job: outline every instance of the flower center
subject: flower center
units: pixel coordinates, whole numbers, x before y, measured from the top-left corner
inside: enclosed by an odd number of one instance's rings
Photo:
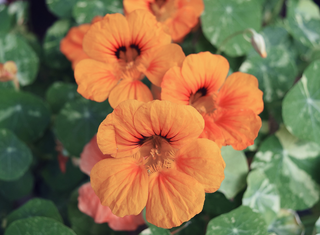
[[[172,17],[177,10],[178,8],[174,0],[155,0],[155,1],[150,3],[149,7],[153,14],[156,16],[157,20],[157,21],[162,22],[166,21],[168,18]]]
[[[195,94],[191,94],[190,96],[189,103],[190,105],[197,109],[200,114],[206,114],[213,113],[215,110],[215,95],[213,94],[207,94],[207,88],[203,87],[200,87]]]
[[[118,47],[116,51],[115,52],[115,56],[120,60],[126,64],[130,64],[132,62],[141,54],[141,50],[138,45],[134,44],[131,44],[129,47],[123,46]]]
[[[170,144],[166,139],[160,136],[154,135],[154,136],[147,138],[146,139],[142,141],[142,145],[140,149],[140,155],[142,158],[143,163],[149,174],[151,174],[155,172],[157,172],[163,169],[168,169],[172,167],[172,164],[174,160],[174,156],[176,151]]]

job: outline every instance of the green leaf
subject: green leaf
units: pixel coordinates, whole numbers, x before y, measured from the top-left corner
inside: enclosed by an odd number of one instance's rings
[[[27,20],[28,22],[29,14],[29,2],[25,1],[14,1],[16,2],[11,2],[8,7],[8,12],[10,15],[15,17],[15,24],[19,25],[26,24]]]
[[[320,156],[320,147],[313,143],[298,140],[296,137],[291,135],[283,126],[276,134],[266,139],[261,145],[259,152],[256,153],[253,163],[251,164],[251,168],[254,169],[261,168],[271,183],[276,185],[281,199],[281,207],[296,210],[302,210],[312,207],[319,199],[319,187],[310,175],[310,172],[303,167],[308,164]]]
[[[318,27],[320,23],[320,18],[319,7],[312,1],[307,0],[301,1],[294,1],[290,0],[288,4],[288,16],[285,22],[288,29],[294,38],[299,41],[304,45],[308,47],[315,48],[320,48],[320,28]]]
[[[60,41],[64,38],[68,31],[71,26],[71,24],[70,20],[66,19],[62,19],[55,22],[47,31],[45,36],[43,46],[44,52],[44,60],[47,66],[51,68],[58,69],[62,69],[67,67],[70,66],[70,63],[62,53],[60,50]]]
[[[33,83],[35,79],[38,72],[39,64],[39,59],[34,51],[22,37],[18,37],[17,35],[0,33],[0,46],[1,50],[0,53],[0,63],[4,63],[11,60],[15,62],[17,66],[18,70],[17,75],[20,85],[24,86]]]
[[[66,164],[66,172],[62,173],[58,165],[58,161],[53,162],[49,162],[43,167],[41,171],[41,175],[45,181],[50,187],[53,191],[62,193],[71,191],[81,183],[81,181],[85,179],[86,175],[81,172],[79,168],[80,167],[75,167],[71,161],[70,159]]]
[[[267,235],[267,227],[264,220],[259,213],[255,212],[250,208],[246,206],[240,206],[240,207],[226,214],[224,214],[211,220],[208,225],[206,235]]]
[[[0,82],[0,90],[14,90],[16,89],[13,81],[9,81],[5,82]]]
[[[262,171],[258,169],[250,172],[247,179],[248,183],[248,186],[242,200],[243,204],[244,205],[248,206],[256,211],[260,212],[265,220],[267,225],[268,225],[275,219],[277,215],[280,210],[280,197],[277,189],[275,185],[270,183],[270,182],[266,176]]]
[[[105,16],[106,14],[117,13],[123,13],[123,10],[122,1],[118,0],[79,0],[75,6],[73,8],[72,14],[78,24],[89,23],[90,23],[92,19],[96,16]]]
[[[246,178],[248,171],[248,166],[246,158],[243,152],[234,150],[231,146],[226,146],[228,147],[222,147],[221,152],[221,154],[226,164],[226,167],[224,171],[225,175],[225,178],[221,184],[219,191],[223,192],[228,199],[232,198],[245,187],[246,183]]]
[[[61,223],[53,219],[39,216],[34,216],[36,217],[32,217],[15,221],[6,229],[5,234],[6,235],[59,235],[76,235],[73,231]]]
[[[25,174],[29,167],[32,161],[32,156],[31,152],[28,147],[15,136],[11,131],[4,129],[0,129],[0,180],[4,180],[9,181],[15,180],[19,178],[24,174]]]
[[[12,19],[8,13],[8,6],[7,8],[5,4],[0,4],[0,21],[1,23],[0,32],[6,33],[10,31],[12,24]]]
[[[288,93],[285,98],[283,102],[283,116],[284,122],[288,130],[300,139],[312,141],[319,143],[320,141],[320,84],[318,75],[320,71],[320,60],[319,60],[312,63],[305,71],[301,79]]]
[[[50,113],[48,109],[43,101],[37,97],[31,94],[23,92],[16,92],[7,90],[9,91],[0,91],[0,128],[6,128],[11,130],[21,139],[27,142],[31,142],[39,138],[43,133],[45,129],[48,125],[50,120]]]
[[[0,181],[0,194],[5,198],[10,201],[14,201],[19,199],[30,194],[33,188],[34,180],[33,176],[28,170],[24,175],[17,180],[13,181]]]
[[[287,15],[290,16],[294,16],[295,14],[299,14],[310,18],[320,18],[320,13],[318,5],[312,0],[291,0],[286,3],[287,7]]]
[[[255,0],[240,1],[230,0],[226,0],[222,1],[218,0],[204,0],[205,10],[201,16],[202,28],[206,37],[212,44],[218,48],[223,45],[223,51],[227,54],[234,57],[238,56],[245,55],[251,47],[250,43],[244,39],[242,33],[235,36],[231,36],[248,28],[252,28],[258,31],[260,30],[262,18],[262,6],[260,2]],[[224,42],[228,37],[232,37],[225,45]]]
[[[81,97],[82,96],[77,93],[77,86],[76,84],[60,82],[54,82],[47,91],[46,95],[46,99],[49,104],[50,104],[51,108],[54,113],[58,113],[62,107],[63,107],[66,102],[74,100]]]
[[[299,235],[303,234],[304,228],[297,213],[291,210],[289,210],[281,209],[278,214],[276,219],[273,222],[268,228],[268,232],[274,232],[275,234],[288,235]]]
[[[262,33],[262,34],[266,41],[266,50],[268,55],[267,58],[261,58],[255,51],[251,50],[248,57],[239,69],[240,71],[254,75],[259,80],[259,88],[264,92],[264,101],[270,103],[282,99],[287,91],[290,89],[295,79],[297,72],[295,61],[295,54],[293,54],[292,49],[289,50],[290,45],[288,33],[281,27],[266,27]]]
[[[41,216],[54,219],[55,220],[59,222],[63,223],[63,221],[61,215],[60,215],[58,210],[52,201],[39,198],[35,198],[31,200],[30,200],[22,206],[12,212],[8,215],[6,219],[7,221],[7,226],[8,226],[13,222],[17,220],[23,219],[35,216]]]
[[[68,216],[71,224],[71,228],[75,231],[77,235],[102,235],[106,234],[110,235],[123,234],[121,235],[125,234],[121,232],[116,232],[109,228],[108,224],[107,223],[97,224],[95,223],[93,218],[81,212],[78,208],[78,189],[71,194],[71,197],[68,206]]]
[[[319,218],[316,222],[315,227],[315,231],[317,234],[320,233],[320,216]]]
[[[99,103],[82,98],[77,100],[66,103],[60,112],[56,119],[55,124],[55,128],[58,139],[59,139],[70,154],[75,156],[79,156],[85,146],[97,132],[98,128],[100,124],[112,110],[110,106],[107,102]]]
[[[64,17],[70,17],[71,15],[72,10],[73,6],[77,3],[77,0],[46,0],[46,3],[50,11],[57,16],[61,18]]]
[[[214,192],[216,193],[207,193],[206,195],[203,211],[208,213],[209,214],[213,217],[226,213],[227,213],[234,209],[235,207],[234,203],[227,199],[224,194],[223,194],[219,192]]]

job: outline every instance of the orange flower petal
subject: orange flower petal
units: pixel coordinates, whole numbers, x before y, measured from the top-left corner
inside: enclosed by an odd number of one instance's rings
[[[100,201],[98,197],[95,193],[91,186],[90,181],[79,188],[78,207],[80,211],[88,215],[93,218],[96,223],[105,223],[109,221],[112,216],[112,212],[111,211],[108,207],[101,205]]]
[[[130,32],[127,20],[122,14],[117,13],[115,14],[108,14],[100,21],[93,24],[85,36],[83,42],[83,48],[86,53],[92,58],[99,61],[110,63],[119,61],[116,55],[117,48],[124,46],[128,46],[130,38]]]
[[[110,105],[114,108],[118,106],[120,102],[130,99],[134,99],[140,101],[147,102],[153,100],[152,94],[149,88],[142,82],[138,80],[130,81],[132,80],[123,80],[110,92],[109,101]]]
[[[150,3],[154,2],[154,0],[124,0],[123,3],[123,4],[126,14],[129,13],[133,12],[134,10],[141,9],[146,10],[151,12],[149,7]]]
[[[184,79],[187,84],[192,90],[194,95],[200,88],[205,87],[208,94],[216,92],[220,88],[224,81],[227,75],[229,68],[229,64],[227,60],[223,57],[219,55],[214,55],[209,52],[200,52],[200,53],[187,56],[183,63],[181,71]]]
[[[131,43],[138,45],[141,50],[141,57],[143,57],[145,52],[152,49],[171,43],[171,37],[163,31],[162,26],[150,12],[143,10],[135,10],[127,16],[128,23],[131,35]]]
[[[191,8],[187,7],[183,7],[176,12],[175,17],[171,20],[169,20],[167,24],[169,31],[173,41],[177,42],[184,38],[198,22],[198,17],[195,11]]]
[[[232,109],[228,110],[218,109],[213,116],[204,116],[205,122],[205,128],[203,132],[200,137],[204,137],[210,139],[214,141],[219,145],[232,145],[233,148],[237,150],[242,150],[251,145],[254,144],[254,140],[257,136],[262,124],[260,117],[255,114],[252,110],[246,110]]]
[[[160,172],[159,174],[152,174],[149,183],[149,195],[146,207],[146,220],[159,227],[166,228],[170,228],[181,225],[182,223],[191,219],[192,217],[201,212],[204,203],[205,195],[203,187],[199,182],[190,176],[176,170],[168,170]]]
[[[72,67],[74,68],[77,63],[83,59],[89,58],[87,54],[83,51],[82,44],[83,38],[86,32],[89,30],[90,26],[89,24],[84,24],[77,27],[72,27],[69,31],[67,35],[61,40],[60,45],[60,50],[72,63]]]
[[[204,121],[202,117],[193,107],[184,105],[179,105],[172,103],[168,101],[161,101],[155,100],[142,105],[138,109],[134,116],[134,125],[137,131],[143,136],[147,137],[155,135],[159,135],[166,138],[170,141],[170,145],[174,148],[180,148],[187,143],[197,138],[201,133],[204,127]]]
[[[138,165],[138,161],[130,156],[126,158],[114,159],[105,159],[97,163],[92,169],[90,177],[91,179],[91,185],[97,195],[100,199],[102,205],[109,206],[114,215],[121,217],[128,215],[138,215],[146,205],[148,194],[148,175],[146,169]]]
[[[184,53],[179,45],[175,44],[169,44],[159,48],[155,50],[150,51],[144,58],[142,62],[143,66],[139,68],[141,72],[143,72],[152,83],[157,86],[160,86],[164,75],[171,67],[176,66],[180,66],[182,63],[185,57]]]
[[[258,89],[258,80],[252,75],[240,72],[236,72],[229,76],[226,81],[223,85],[218,94],[217,99],[217,103],[220,107],[230,109],[251,109],[257,114],[261,113],[263,109],[263,102],[262,98],[263,94],[261,90]]]
[[[75,78],[78,85],[78,92],[84,97],[98,102],[102,102],[108,98],[110,92],[118,82],[118,80],[113,73],[113,68],[110,64],[106,64],[101,62],[90,59],[81,60],[77,65],[75,69]]]
[[[94,219],[95,223],[104,223],[108,222],[110,228],[116,231],[132,231],[136,230],[138,226],[145,223],[141,214],[136,216],[132,215],[125,216],[123,217],[119,217],[115,215],[111,212],[110,208],[102,205],[101,204],[99,199],[92,188],[90,182],[81,186],[79,189],[78,206],[79,210],[88,215]]]
[[[110,155],[104,155],[99,148],[97,143],[97,139],[96,134],[90,141],[88,144],[86,144],[81,154],[80,160],[80,164],[79,166],[82,172],[87,173],[85,174],[90,175],[90,172],[93,166],[98,162],[103,159],[111,157]]]
[[[110,228],[116,231],[133,231],[137,229],[139,225],[145,224],[142,214],[138,214],[140,215],[130,215],[122,217],[120,217],[113,215],[110,219],[108,224]]]
[[[166,74],[164,75],[163,80],[161,84],[162,91],[161,92],[161,99],[164,100],[168,100],[178,104],[182,104],[189,105],[189,101],[190,97],[193,93],[193,89],[190,87],[188,87],[188,85],[185,81],[184,77],[182,76],[180,67],[172,67],[172,68],[168,70]]]
[[[202,13],[204,10],[204,5],[203,0],[179,0],[179,4],[182,6],[188,7],[194,10],[197,16],[199,17]]]
[[[154,99],[161,100],[161,87],[159,87],[153,84],[151,84],[151,92],[153,96]]]
[[[110,154],[114,157],[124,157],[132,155],[138,151],[140,147],[137,143],[143,138],[140,133],[138,133],[134,126],[133,121],[133,117],[137,109],[144,103],[136,100],[128,100],[121,103],[114,109],[113,113],[109,114],[105,120],[101,123],[98,130],[97,139],[98,145],[101,151],[105,154]]]
[[[180,149],[175,158],[175,163],[178,170],[192,177],[204,186],[205,191],[211,193],[216,191],[219,189],[220,185],[224,178],[224,173],[225,163],[221,155],[221,152],[219,148],[213,141],[206,139],[197,139],[196,141],[182,149]]]

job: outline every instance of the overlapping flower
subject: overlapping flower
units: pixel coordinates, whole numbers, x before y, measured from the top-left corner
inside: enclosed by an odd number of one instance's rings
[[[78,84],[78,92],[86,98],[100,102],[109,98],[109,102],[112,107],[116,107],[120,102],[129,99],[135,99],[143,101],[149,101],[153,99],[152,95],[149,89],[141,80],[146,76],[155,85],[160,85],[164,74],[170,67],[180,64],[184,58],[184,54],[179,46],[171,43],[171,37],[163,31],[161,24],[157,22],[155,18],[151,13],[142,10],[138,10],[128,14],[126,18],[120,14],[107,15],[100,21],[92,25],[83,40],[83,50],[91,58],[80,61],[75,70],[75,77]],[[170,57],[166,56],[171,53]]]
[[[83,185],[79,191],[79,208],[94,218],[96,222],[109,222],[110,227],[119,228],[112,221],[128,223],[127,229],[134,229],[139,224],[135,218],[146,206],[146,217],[149,222],[162,228],[171,228],[189,220],[202,210],[206,192],[209,193],[217,191],[224,177],[224,164],[219,147],[230,144],[236,149],[243,149],[252,144],[261,126],[261,120],[258,115],[263,110],[262,93],[258,88],[257,79],[251,75],[238,72],[231,75],[225,80],[230,66],[224,57],[206,52],[186,57],[179,45],[171,43],[171,35],[174,41],[180,40],[197,24],[199,16],[203,10],[203,3],[199,0],[124,0],[126,17],[120,14],[110,14],[90,25],[81,26],[69,33],[61,47],[70,43],[78,46],[68,48],[78,48],[69,58],[75,66],[75,78],[78,85],[78,92],[86,98],[101,102],[108,99],[114,110],[100,125],[97,137],[100,150],[96,146],[95,138],[84,150],[80,167],[85,173],[90,174],[91,184]],[[141,81],[146,76],[153,83],[153,97],[148,87]],[[110,156],[105,157],[99,150]],[[162,99],[153,102],[153,98]]]
[[[202,210],[206,192],[216,192],[225,176],[223,172],[225,165],[217,145],[212,141],[205,139],[197,139],[204,129],[204,121],[202,117],[193,107],[175,104],[168,101],[153,101],[146,103],[133,100],[128,100],[121,103],[100,125],[97,136],[99,147],[104,154],[111,154],[114,158],[101,160],[94,166],[91,172],[91,184],[102,204],[108,206],[114,214],[121,217],[127,215],[138,215],[146,206],[146,217],[148,221],[160,227],[169,228],[177,226],[191,218]]]
[[[219,145],[232,145],[234,149],[241,150],[253,144],[254,140],[257,136],[262,124],[258,115],[263,109],[262,91],[258,89],[258,81],[254,76],[239,72],[234,73],[225,80],[228,73],[229,67],[228,61],[223,57],[219,55],[214,55],[208,52],[204,52],[196,55],[190,55],[184,61],[181,67],[176,66],[171,68],[165,75],[161,85],[162,89],[161,98],[165,100],[169,100],[181,104],[190,105],[196,108],[202,115],[205,121],[205,128],[200,137],[207,138],[213,140]]]
[[[90,28],[90,24],[83,24],[81,25],[76,27],[72,27],[69,31],[65,38],[62,39],[60,43],[60,49],[63,54],[72,62],[72,67],[75,68],[76,64],[82,60],[85,59],[89,58],[89,57],[83,50],[82,44],[84,36]],[[102,16],[96,16],[92,21],[92,23],[98,22],[98,21],[102,20]]]
[[[196,26],[199,21],[199,17],[204,9],[204,5],[202,0],[124,0],[123,3],[125,12],[130,13],[135,10],[142,9],[150,12],[154,15],[158,21],[164,24],[167,28],[168,33],[169,33],[174,41],[180,41],[190,32],[192,28]]]
[[[114,230],[124,230],[129,231],[136,230],[138,226],[144,224],[144,221],[141,214],[137,215],[127,215],[122,218],[114,215],[108,207],[101,205],[99,198],[97,197],[92,188],[90,182],[81,186],[79,189],[78,206],[80,211],[92,217],[96,223],[107,223]],[[103,155],[97,145],[96,136],[94,136],[90,142],[86,145],[81,155],[80,168],[83,172],[89,175],[92,168],[95,164],[102,160],[111,157],[107,155]]]

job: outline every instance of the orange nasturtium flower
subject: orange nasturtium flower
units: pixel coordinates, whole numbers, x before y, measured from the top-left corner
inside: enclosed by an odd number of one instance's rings
[[[214,192],[219,188],[224,176],[224,170],[225,164],[221,156],[219,147],[211,140],[198,138],[204,127],[204,121],[201,115],[191,106],[174,104],[168,101],[161,101],[157,100],[146,103],[135,100],[128,100],[119,104],[106,118],[99,127],[97,137],[99,147],[104,154],[112,154],[113,158],[101,160],[93,168],[90,175],[92,187],[103,205],[109,206],[112,212],[117,216],[138,215],[146,206],[146,219],[151,223],[159,227],[170,228],[181,224],[201,212],[204,202],[206,192]]]
[[[84,38],[83,45],[83,49],[90,58],[83,60],[77,64],[75,71],[75,77],[78,84],[78,92],[86,98],[101,102],[109,98],[109,102],[112,107],[116,107],[121,102],[128,99],[135,99],[143,101],[149,101],[153,99],[151,92],[147,86],[141,81],[145,75],[155,85],[160,86],[164,74],[172,66],[181,64],[185,56],[180,46],[171,43],[171,37],[163,31],[161,24],[157,22],[154,16],[149,12],[142,10],[138,10],[128,14],[126,18],[120,14],[108,14],[99,22],[92,25]]]
[[[199,17],[204,9],[204,5],[202,0],[124,0],[123,3],[125,12],[129,13],[137,9],[143,9],[148,11],[155,15],[158,21],[162,23],[167,26],[169,33],[174,41],[179,41],[183,39],[199,21]]]
[[[225,80],[228,73],[229,67],[228,61],[223,57],[219,55],[214,55],[208,52],[203,52],[187,56],[181,67],[176,66],[171,68],[165,75],[161,85],[162,89],[161,98],[164,100],[169,100],[176,103],[190,105],[196,108],[203,117],[205,121],[205,127],[200,137],[208,138],[216,142],[219,146],[224,145],[232,145],[234,149],[241,150],[254,143],[262,124],[258,114],[262,112],[263,108],[262,92],[258,87],[258,80],[252,75],[240,72],[233,73]]]
[[[60,51],[66,56],[68,60],[72,62],[72,66],[74,70],[76,64],[80,61],[84,59],[89,58],[83,50],[82,45],[83,40],[84,36],[89,29],[90,28],[90,24],[84,24],[71,28],[65,37],[61,40],[60,45]],[[99,21],[103,18],[100,16],[96,16],[92,21],[92,23],[94,23]]]
[[[109,227],[116,231],[119,230],[124,231],[122,230],[131,231],[136,230],[138,226],[145,223],[143,219],[142,214],[136,215],[130,215],[123,217],[119,217],[113,214],[109,208],[105,206],[101,205],[99,198],[97,197],[92,188],[90,182],[83,185],[79,188],[78,207],[80,211],[92,217],[96,223],[108,223]],[[98,147],[97,142],[96,136],[94,136],[90,142],[85,146],[83,152],[81,153],[80,168],[83,172],[89,175],[92,168],[96,163],[111,156],[103,154]]]

